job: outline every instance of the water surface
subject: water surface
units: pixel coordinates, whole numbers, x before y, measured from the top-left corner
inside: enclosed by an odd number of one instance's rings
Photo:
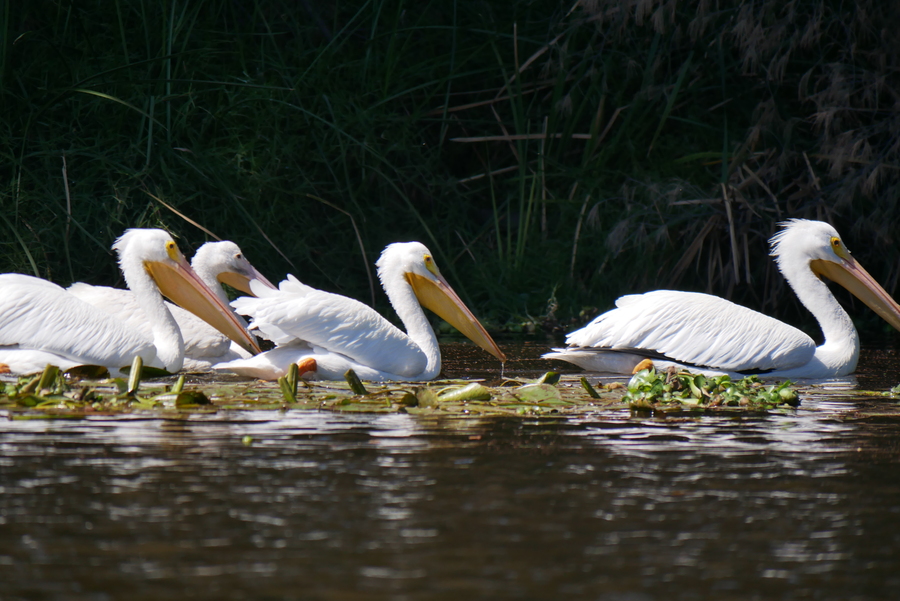
[[[11,420],[0,414],[0,599],[449,599],[585,599],[633,601],[679,599],[894,599],[900,592],[900,425],[892,399],[855,396],[852,390],[900,383],[896,355],[869,352],[857,378],[803,390],[801,407],[760,416],[711,416],[671,419],[634,417],[626,410],[601,411],[577,417],[532,419],[354,415],[307,411],[241,411],[163,419],[152,414],[67,420]],[[534,358],[544,346],[534,345],[513,356],[532,355],[506,370],[541,373],[550,365]],[[450,349],[446,371],[464,370],[468,349]],[[500,366],[484,365],[484,375],[493,375]]]

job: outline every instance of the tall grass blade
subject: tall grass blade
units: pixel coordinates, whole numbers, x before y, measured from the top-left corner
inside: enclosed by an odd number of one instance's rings
[[[40,277],[40,271],[34,258],[23,238],[22,238],[17,229],[7,218],[1,210],[0,213],[0,217],[16,238],[20,248],[27,258],[29,263],[31,266],[33,275],[36,277]]]
[[[690,66],[693,55],[693,51],[691,51],[679,71],[678,76],[673,89],[669,96],[667,103],[659,124],[654,134],[648,147],[647,156],[649,157],[658,138],[674,106],[686,74]]]

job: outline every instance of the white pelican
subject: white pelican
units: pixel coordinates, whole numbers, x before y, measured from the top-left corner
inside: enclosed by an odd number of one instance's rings
[[[405,334],[371,308],[353,299],[317,290],[303,284],[291,275],[281,283],[278,291],[268,290],[253,282],[251,287],[258,298],[243,297],[231,302],[238,312],[252,317],[251,328],[279,345],[274,349],[248,359],[219,364],[214,368],[263,379],[276,379],[285,374],[290,363],[297,363],[308,378],[341,380],[348,369],[353,369],[361,379],[381,381],[409,381],[434,379],[440,372],[441,358],[437,338],[421,306],[435,312],[482,348],[504,363],[507,358],[441,275],[428,249],[419,242],[390,244],[383,252],[377,263],[379,279],[391,303],[407,330]]]
[[[228,307],[229,300],[220,283],[226,283],[243,292],[252,294],[249,284],[250,280],[257,280],[270,288],[276,288],[250,264],[236,244],[230,241],[206,242],[196,251],[190,265],[203,283]],[[167,307],[174,317],[183,336],[185,347],[185,361],[182,369],[189,371],[208,371],[213,364],[240,358],[250,358],[252,354],[202,319],[181,307],[167,303]],[[134,293],[128,290],[99,286],[78,282],[66,289],[76,297],[99,308],[147,336],[151,336],[151,324],[147,319]],[[240,316],[235,317],[246,329],[246,323]]]
[[[834,228],[823,222],[794,219],[780,224],[783,228],[769,241],[779,269],[804,306],[816,317],[824,335],[824,343],[819,346],[805,333],[780,321],[717,297],[704,294],[663,290],[621,297],[616,302],[617,308],[600,315],[585,327],[567,335],[568,348],[555,349],[543,357],[566,360],[588,370],[611,373],[630,373],[641,360],[649,358],[663,369],[672,364],[697,371],[734,374],[757,373],[766,377],[791,378],[820,378],[847,375],[855,370],[859,354],[859,339],[852,321],[820,278],[824,277],[841,284],[895,328],[900,329],[900,307],[890,296],[852,257]]]
[[[184,343],[178,327],[163,301],[160,291],[164,291],[172,299],[208,320],[252,352],[260,351],[255,341],[225,304],[202,283],[185,259],[170,236],[161,230],[131,229],[121,236],[112,247],[118,252],[120,266],[128,285],[140,303],[145,319],[151,323],[152,336],[146,336],[97,308],[80,300],[62,288],[48,281],[20,274],[0,274],[0,370],[15,373],[29,373],[41,370],[48,362],[65,369],[78,365],[102,365],[116,375],[120,368],[130,366],[135,356],[140,355],[146,365],[162,368],[172,373],[181,370],[184,357]]]

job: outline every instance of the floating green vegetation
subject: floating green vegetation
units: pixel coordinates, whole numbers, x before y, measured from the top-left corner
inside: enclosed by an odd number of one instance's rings
[[[685,372],[656,373],[652,370],[640,371],[626,386],[620,382],[592,385],[587,378],[560,380],[559,374],[550,372],[535,380],[505,380],[488,383],[444,379],[427,383],[361,383],[353,372],[346,373],[346,382],[307,382],[292,369],[276,383],[240,380],[195,381],[186,389],[184,375],[151,381],[142,381],[140,360],[136,360],[127,379],[84,380],[48,365],[43,373],[7,382],[0,390],[0,408],[14,418],[77,417],[100,413],[170,412],[215,412],[221,410],[322,410],[338,412],[484,415],[572,415],[611,410],[650,410],[665,413],[682,410],[764,411],[785,405],[798,406],[798,395],[788,382],[769,386],[752,377],[734,382],[726,376],[712,378]]]
[[[211,403],[201,390],[184,390],[185,376],[179,376],[172,385],[155,386],[150,394],[138,394],[144,369],[140,357],[136,357],[129,371],[129,379],[117,378],[94,381],[82,380],[69,377],[56,366],[48,365],[40,375],[19,377],[16,381],[4,383],[0,396],[0,408],[45,410],[51,413],[81,412],[86,413],[128,411],[158,408],[191,408]]]
[[[630,379],[623,399],[632,410],[651,411],[713,410],[718,409],[732,410],[763,411],[785,406],[795,407],[800,405],[799,396],[790,381],[766,385],[756,376],[750,376],[736,381],[725,375],[710,377],[686,371],[678,371],[672,368],[665,372],[657,372],[651,368],[640,371]]]

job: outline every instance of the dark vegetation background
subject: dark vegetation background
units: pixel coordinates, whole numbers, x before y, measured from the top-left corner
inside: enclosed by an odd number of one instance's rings
[[[900,11],[896,2],[603,0],[491,2],[483,0],[206,0],[7,0],[0,3],[0,252],[2,270],[34,273],[65,285],[73,281],[121,284],[109,245],[127,227],[162,227],[176,234],[186,255],[210,237],[194,224],[239,244],[254,264],[276,282],[289,271],[314,286],[387,307],[371,266],[386,243],[417,238],[430,247],[451,283],[493,329],[570,328],[623,294],[669,286],[711,292],[814,328],[775,270],[765,243],[779,220],[790,217],[821,218],[834,224],[865,267],[895,295],[900,271],[894,235],[898,222]],[[887,328],[859,302],[850,311],[869,330]]]

